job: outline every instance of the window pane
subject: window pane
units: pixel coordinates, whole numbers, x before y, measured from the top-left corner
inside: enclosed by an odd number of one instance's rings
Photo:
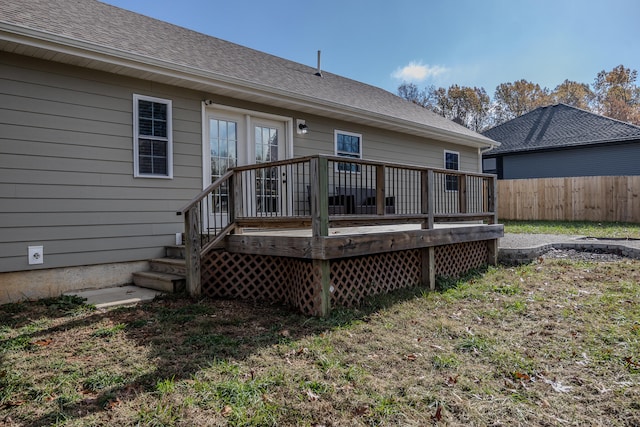
[[[142,135],[152,136],[153,132],[153,123],[151,119],[140,118],[139,121],[139,134]]]
[[[138,110],[139,117],[151,119],[153,116],[152,109],[153,111],[153,103],[149,101],[139,100],[138,105]]]
[[[140,139],[138,148],[139,172],[140,174],[163,175],[168,175],[168,164],[167,151],[168,147],[166,141],[159,141]]]
[[[168,133],[167,128],[167,116],[168,112],[166,104],[142,100],[138,100],[138,125],[139,129],[138,131],[140,135],[154,136],[166,138]]]
[[[166,104],[158,103],[153,103],[153,118],[156,120],[161,120],[166,122],[167,118],[167,106]]]
[[[153,144],[153,156],[156,157],[166,157],[167,153],[167,146],[166,142],[162,141],[154,141]]]
[[[141,155],[150,156],[152,152],[152,148],[151,141],[149,140],[142,140],[142,138],[139,142],[139,154]]]
[[[167,135],[167,123],[166,121],[162,121],[154,120],[153,136],[162,137],[166,137]]]
[[[359,155],[360,151],[360,137],[351,135],[337,134],[337,150],[339,154],[344,153],[351,153]]]
[[[154,157],[153,160],[153,174],[164,175],[168,174],[167,173],[167,165],[166,158],[162,158]]]
[[[235,162],[237,141],[237,122],[215,119],[210,119],[210,140],[211,162],[211,172],[213,181],[226,172],[229,167],[235,166]]]
[[[457,153],[451,153],[447,152],[446,154],[445,152],[445,167],[446,169],[459,170],[459,157]]]
[[[151,157],[140,157],[139,162],[139,173],[142,174],[152,174],[152,166]]]

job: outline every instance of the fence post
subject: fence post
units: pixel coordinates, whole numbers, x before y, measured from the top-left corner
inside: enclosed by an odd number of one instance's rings
[[[201,264],[200,253],[201,247],[200,212],[200,204],[197,203],[185,212],[185,251],[186,273],[186,283],[187,291],[190,296],[199,296],[201,293]]]

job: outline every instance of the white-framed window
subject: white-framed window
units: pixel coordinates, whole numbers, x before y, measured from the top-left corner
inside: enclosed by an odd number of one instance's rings
[[[452,170],[460,170],[459,159],[459,153],[457,152],[445,150],[444,153],[444,165],[445,169]],[[445,178],[445,186],[447,191],[458,191],[458,175],[447,175]]]
[[[155,178],[173,178],[172,139],[172,104],[170,100],[134,94],[133,99],[133,133],[134,147],[134,177]]]
[[[362,157],[362,135],[355,133],[337,130],[334,131],[335,147],[335,155],[345,157],[361,159]],[[347,172],[360,172],[360,164],[346,163],[338,163],[336,166],[337,170]]]

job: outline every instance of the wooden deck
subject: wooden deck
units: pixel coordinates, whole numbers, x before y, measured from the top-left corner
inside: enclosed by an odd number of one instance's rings
[[[458,276],[471,269],[497,262],[497,239],[503,235],[503,226],[496,223],[496,176],[356,159],[349,159],[355,166],[345,173],[345,158],[321,155],[262,164],[238,167],[229,171],[195,198],[177,214],[184,215],[187,270],[187,288],[190,294],[284,302],[310,315],[327,315],[333,305],[356,306],[368,295],[421,284],[434,289],[436,276]]]

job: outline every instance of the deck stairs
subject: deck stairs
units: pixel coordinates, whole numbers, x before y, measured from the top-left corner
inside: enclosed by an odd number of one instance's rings
[[[165,246],[165,257],[149,260],[150,270],[146,271],[133,273],[133,281],[136,286],[153,289],[164,292],[171,293],[181,292],[185,289],[186,283],[185,247],[183,245]]]

